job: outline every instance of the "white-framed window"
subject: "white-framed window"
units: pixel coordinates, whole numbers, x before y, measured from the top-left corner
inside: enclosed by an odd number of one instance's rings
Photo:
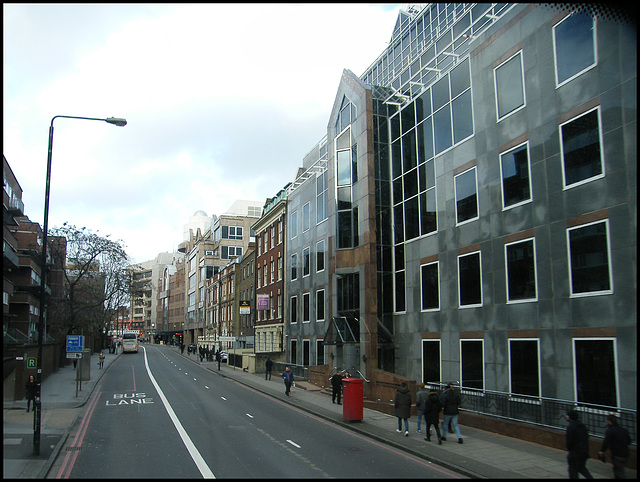
[[[567,228],[567,240],[569,275],[571,297],[578,297],[598,295],[607,295],[613,293],[613,279],[611,267],[611,258],[609,238],[609,223],[607,218],[599,221]]]
[[[310,294],[310,292],[303,293],[303,323],[309,323],[310,321]]]
[[[291,213],[290,220],[290,224],[289,229],[291,233],[291,239],[293,239],[297,237],[298,233],[298,223],[297,219],[298,215],[297,211],[295,211]]]
[[[324,271],[325,267],[325,243],[324,239],[316,242],[316,272]]]
[[[435,261],[427,264],[421,265],[420,269],[421,281],[421,311],[435,311],[440,309],[439,271],[439,261]]]
[[[597,65],[596,30],[596,23],[590,15],[576,12],[566,17],[553,27],[553,36],[556,84],[556,88],[564,85]]]
[[[573,338],[574,387],[575,401],[579,402],[614,407],[618,407],[619,390],[617,360],[616,339],[607,337]]]
[[[306,277],[310,275],[310,247],[306,246],[308,247],[303,248],[302,256],[303,272],[303,277]]]
[[[291,255],[291,280],[296,280],[297,278],[297,253],[295,253]]]
[[[476,168],[475,166],[455,176],[454,180],[456,207],[456,224],[458,225],[473,221],[479,218],[478,199],[478,193]]]
[[[600,107],[598,106],[560,125],[559,131],[562,160],[564,189],[571,188],[605,176],[605,169],[600,112]]]
[[[297,306],[297,295],[293,295],[295,296],[291,296],[290,301],[291,301],[290,306],[290,324],[297,324],[298,309]]]
[[[529,151],[529,143],[527,141],[500,154],[500,165],[502,196],[502,203],[503,209],[510,209],[532,201],[531,175],[531,171]]]
[[[494,69],[494,82],[496,97],[496,104],[497,120],[500,121],[520,110],[526,106],[525,83],[522,51],[519,51],[500,65]]]
[[[325,319],[325,289],[317,289],[316,292],[316,322],[323,322]]]
[[[460,375],[461,387],[464,388],[483,390],[485,377],[484,366],[484,339],[460,339]]]
[[[482,274],[481,251],[474,252],[458,256],[458,282],[459,304],[460,308],[475,307],[482,306],[483,302],[482,291]]]
[[[505,244],[505,259],[507,303],[513,303],[537,301],[537,268],[536,257],[535,238],[531,238]]]
[[[302,212],[302,231],[305,232],[309,230],[310,228],[310,202],[308,202],[303,205]]]
[[[510,385],[509,390],[512,395],[523,395],[535,397],[541,397],[540,376],[540,362],[539,339],[535,338],[511,338],[509,341],[509,367]]]

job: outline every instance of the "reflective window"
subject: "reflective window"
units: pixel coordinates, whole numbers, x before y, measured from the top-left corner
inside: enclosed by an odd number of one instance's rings
[[[534,239],[530,239],[505,245],[507,289],[507,302],[524,301],[533,301],[537,300],[537,294],[535,244]]]
[[[456,219],[458,224],[473,220],[478,218],[477,184],[476,171],[475,167],[454,177],[456,206]]]
[[[435,310],[439,309],[439,263],[437,262],[432,263],[421,266],[421,287],[422,297],[421,308],[423,311],[430,310]]]
[[[503,208],[507,208],[519,205],[523,203],[531,200],[531,190],[530,165],[528,147],[528,143],[525,143],[501,154],[500,157],[500,165],[502,181],[502,188]]]
[[[510,390],[512,394],[517,394],[538,397],[540,396],[539,357],[538,340],[520,339],[511,339],[509,342],[509,348]]]
[[[567,229],[570,283],[572,296],[582,296],[602,294],[609,294],[613,292],[608,237],[608,220],[597,222]]]
[[[614,407],[618,406],[618,392],[616,374],[615,339],[574,339],[574,353],[575,385],[576,401],[578,402],[609,406]]]
[[[502,64],[494,70],[494,75],[497,110],[497,116],[499,120],[523,107],[525,103],[524,73],[522,61],[522,51],[518,53]]]
[[[480,252],[470,253],[471,254],[462,255],[458,257],[458,263],[459,303],[459,307],[482,306],[482,287],[481,264],[481,259]]]
[[[460,344],[461,356],[461,385],[463,388],[484,389],[484,363],[483,340],[461,340]]]
[[[561,148],[563,163],[563,169],[564,187],[570,187],[604,176],[604,165],[602,157],[602,150],[600,140],[599,115],[599,107],[560,126]]]
[[[556,72],[556,85],[559,86],[571,80],[597,64],[596,49],[595,23],[592,17],[586,14],[574,13],[564,19],[553,28],[553,34]]]

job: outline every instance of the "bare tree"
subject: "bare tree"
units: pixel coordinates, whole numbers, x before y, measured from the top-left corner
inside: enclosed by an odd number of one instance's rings
[[[52,305],[50,313],[55,319],[48,322],[56,324],[61,336],[81,332],[105,337],[113,307],[126,304],[129,294],[129,276],[126,269],[129,261],[122,241],[111,241],[108,235],[103,238],[85,227],[78,228],[65,222],[61,227],[52,229],[52,235],[66,239],[65,281],[65,297]],[[56,244],[52,243],[51,256],[63,256],[63,249],[56,249]]]

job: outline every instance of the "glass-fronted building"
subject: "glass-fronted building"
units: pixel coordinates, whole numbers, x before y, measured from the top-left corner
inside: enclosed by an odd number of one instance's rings
[[[296,345],[310,339],[310,353],[322,343],[324,363],[359,371],[375,393],[376,382],[387,372],[423,382],[459,381],[464,388],[535,397],[545,397],[636,409],[637,274],[636,269],[636,32],[633,24],[601,17],[588,10],[568,11],[559,7],[528,4],[431,4],[401,12],[388,47],[360,77],[345,69],[329,119],[327,134],[327,223],[311,223],[312,231],[305,231],[306,206],[317,202],[318,189],[309,187],[305,196],[289,195],[289,228],[300,231],[288,234],[288,257],[299,278],[287,280],[289,314],[288,333],[297,339],[290,362],[317,363]],[[314,279],[312,264],[306,267],[322,237],[326,252],[324,280]],[[313,302],[320,287],[324,292],[324,325],[304,331],[305,322],[313,323]]]

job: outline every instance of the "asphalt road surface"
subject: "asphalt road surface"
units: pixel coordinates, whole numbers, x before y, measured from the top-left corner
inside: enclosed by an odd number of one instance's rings
[[[459,478],[458,474],[319,418],[279,400],[216,374],[161,346],[144,346],[138,354],[123,354],[113,362],[96,387],[47,476],[51,478],[372,478]]]

